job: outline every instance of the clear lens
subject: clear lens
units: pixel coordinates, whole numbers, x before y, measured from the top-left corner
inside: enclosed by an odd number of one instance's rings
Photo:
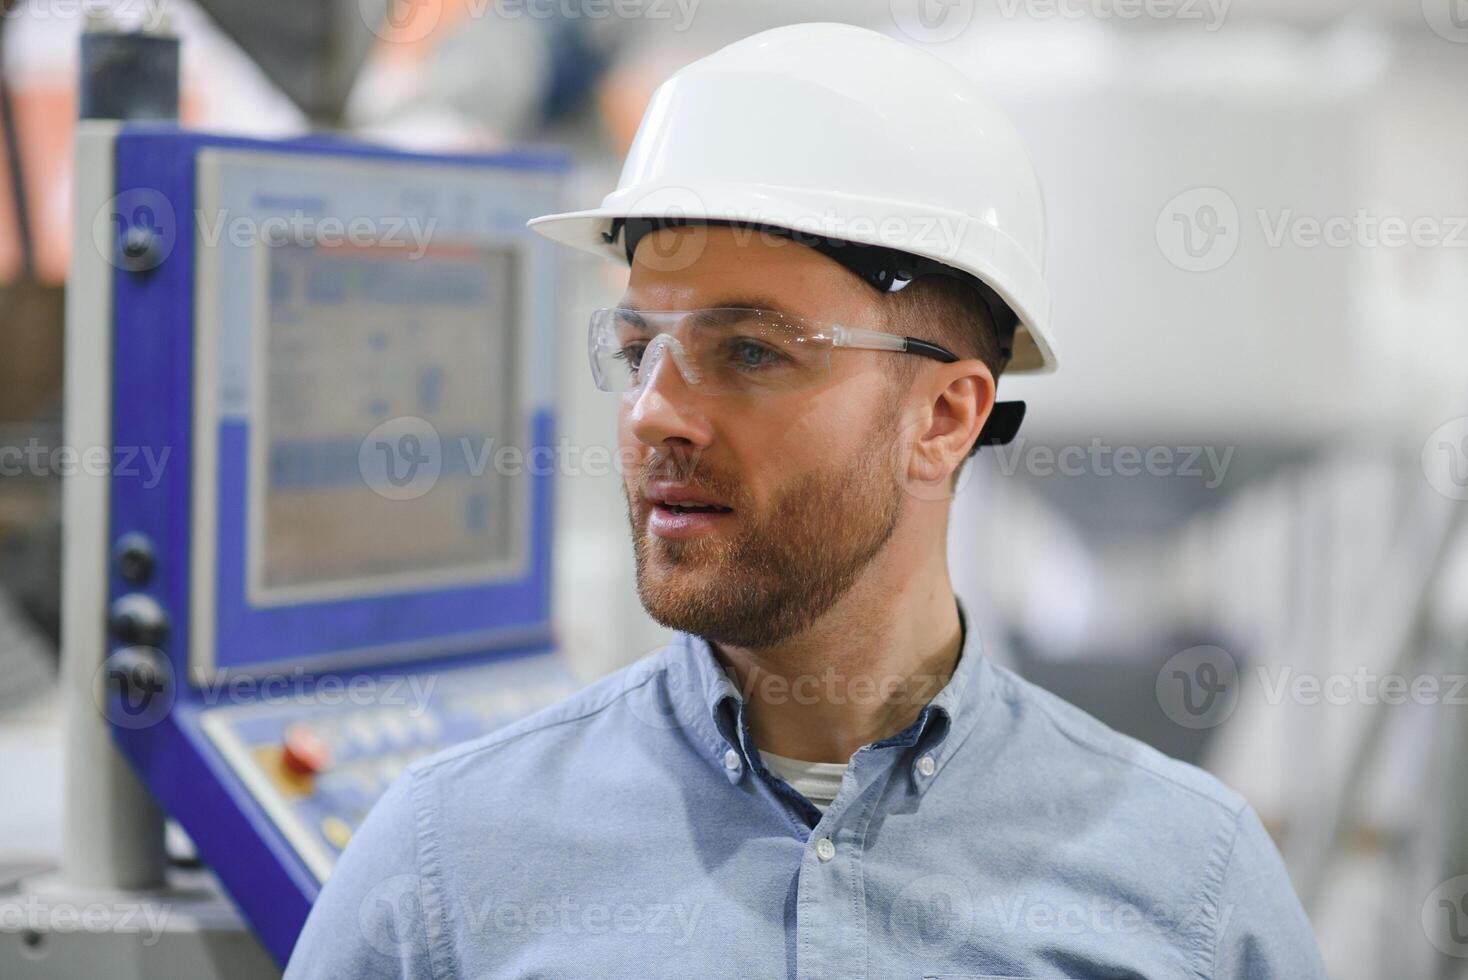
[[[591,367],[599,389],[614,392],[637,391],[663,366],[676,367],[687,384],[706,394],[757,394],[796,390],[822,382],[828,375],[831,333],[791,316],[772,311],[742,308],[719,308],[690,311],[639,311],[618,308],[594,311],[589,335]]]

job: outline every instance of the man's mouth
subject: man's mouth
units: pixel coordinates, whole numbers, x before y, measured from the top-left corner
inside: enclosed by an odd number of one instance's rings
[[[682,504],[662,501],[654,501],[655,506],[669,511],[676,514],[689,513],[731,513],[733,509],[716,505],[692,504],[686,503]]]
[[[733,514],[733,508],[700,492],[684,487],[663,484],[648,487],[643,493],[652,507],[647,526],[654,535],[667,538],[686,538],[711,530]]]

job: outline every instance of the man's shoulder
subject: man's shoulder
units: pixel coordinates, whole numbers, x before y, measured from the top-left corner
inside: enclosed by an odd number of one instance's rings
[[[1032,762],[1048,769],[1071,772],[1090,792],[1101,788],[1122,798],[1134,798],[1165,805],[1156,818],[1193,823],[1201,818],[1231,827],[1248,806],[1242,796],[1199,767],[1165,755],[1139,740],[1115,730],[1074,705],[1001,666],[988,664],[997,707],[1003,712],[1012,737],[1023,743]]]
[[[1268,895],[1267,902],[1299,920],[1298,908],[1274,843],[1246,801],[1213,776],[1115,730],[1070,703],[1003,668],[990,665],[991,693],[980,710],[990,715],[984,723],[988,744],[976,756],[994,787],[986,798],[1010,828],[1009,848],[1043,856],[1056,880],[1109,881],[1111,890],[1162,923],[1198,964],[1210,963],[1233,918],[1247,918],[1244,907],[1260,900],[1238,891],[1251,882]]]
[[[636,717],[656,725],[655,706],[666,699],[663,676],[682,651],[665,647],[546,708],[485,735],[416,761],[385,791],[358,828],[324,888],[291,961],[290,976],[421,976],[447,974],[437,958],[451,959],[463,938],[462,928],[482,907],[468,903],[490,881],[499,889],[506,879],[503,870],[530,852],[562,855],[585,839],[588,793],[602,795],[611,781],[636,778],[624,763],[639,741]],[[556,872],[546,867],[537,878],[515,878],[535,890],[520,907],[533,907],[556,888],[548,883]],[[459,930],[456,938],[434,932],[438,925]],[[567,894],[577,882],[568,876]]]

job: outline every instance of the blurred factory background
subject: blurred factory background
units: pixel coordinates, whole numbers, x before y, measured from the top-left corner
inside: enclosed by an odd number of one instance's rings
[[[1048,200],[1049,277],[1065,367],[1054,379],[1002,381],[1003,393],[1029,401],[1031,419],[1017,445],[980,455],[959,489],[950,549],[956,584],[994,656],[1123,730],[1206,767],[1247,796],[1277,838],[1336,978],[1458,976],[1468,968],[1468,883],[1452,884],[1468,866],[1468,531],[1468,34],[1468,7],[1459,0],[948,0],[420,0],[234,0],[6,1],[0,27],[4,152],[0,175],[0,744],[9,832],[0,841],[0,873],[43,861],[60,846],[55,678],[59,611],[60,478],[54,465],[28,463],[61,443],[62,288],[66,267],[76,39],[86,15],[175,30],[184,40],[183,122],[209,130],[279,136],[325,127],[407,147],[480,148],[532,142],[568,146],[576,166],[567,204],[590,206],[611,188],[650,91],[679,66],[737,37],[783,23],[836,19],[874,27],[929,49],[985,83],[1028,141]],[[664,637],[637,603],[618,473],[559,474],[556,619],[562,646],[588,680],[639,657]],[[586,312],[619,296],[625,269],[566,254],[560,389],[563,436],[575,446],[615,446],[614,417],[587,377],[582,340]]]

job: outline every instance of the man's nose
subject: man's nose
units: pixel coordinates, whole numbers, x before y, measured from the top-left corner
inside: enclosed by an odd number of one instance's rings
[[[659,351],[626,417],[632,433],[640,441],[653,448],[663,448],[672,445],[690,445],[699,448],[707,447],[712,437],[712,428],[700,405],[702,398],[684,377],[678,360],[670,350]]]

